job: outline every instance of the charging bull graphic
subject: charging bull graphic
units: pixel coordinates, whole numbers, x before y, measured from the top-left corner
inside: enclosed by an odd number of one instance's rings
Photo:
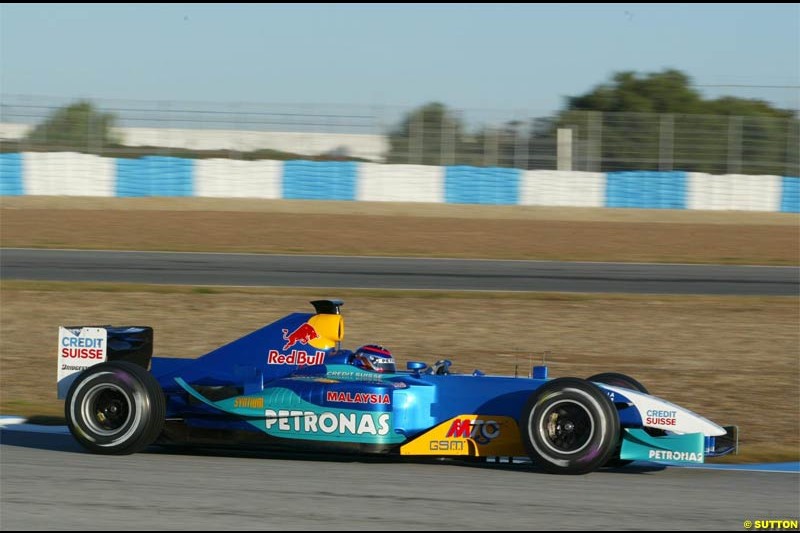
[[[319,336],[315,329],[307,323],[304,323],[291,333],[288,332],[288,329],[282,329],[283,334],[283,338],[287,341],[283,348],[284,352],[297,343],[306,344],[313,339],[318,338]]]

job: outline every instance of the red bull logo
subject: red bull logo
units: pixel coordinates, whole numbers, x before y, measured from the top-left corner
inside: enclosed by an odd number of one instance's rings
[[[319,337],[319,336],[315,329],[309,323],[304,323],[291,333],[289,333],[288,329],[283,329],[283,339],[287,341],[283,348],[284,352],[299,342],[304,345],[310,341]]]
[[[293,350],[288,354],[282,354],[277,350],[269,350],[267,363],[271,365],[275,364],[280,365],[314,366],[324,364],[325,352],[318,350],[313,354],[297,350]]]

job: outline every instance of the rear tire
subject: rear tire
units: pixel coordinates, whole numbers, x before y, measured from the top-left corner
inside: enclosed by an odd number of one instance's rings
[[[94,453],[121,455],[134,453],[143,450],[157,439],[163,429],[166,409],[164,395],[158,382],[148,371],[133,363],[121,361],[112,361],[93,366],[85,371],[72,383],[65,402],[65,414],[70,431],[83,447]]]
[[[547,383],[533,393],[523,409],[520,424],[523,442],[532,460],[550,473],[567,474],[584,474],[595,470],[607,462],[618,446],[620,425],[616,409],[603,391],[590,382],[576,378],[559,378]]]

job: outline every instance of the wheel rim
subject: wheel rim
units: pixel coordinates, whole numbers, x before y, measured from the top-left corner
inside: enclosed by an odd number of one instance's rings
[[[132,416],[132,401],[129,395],[119,386],[105,383],[94,386],[87,392],[83,402],[83,420],[96,435],[106,436],[114,435],[127,426]]]
[[[550,449],[560,454],[576,454],[588,446],[594,435],[595,422],[591,412],[580,403],[572,400],[562,400],[549,405],[539,422],[538,431],[542,442]]]

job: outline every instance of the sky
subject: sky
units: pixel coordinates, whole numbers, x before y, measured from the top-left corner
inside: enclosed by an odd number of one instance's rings
[[[548,115],[565,107],[566,98],[587,93],[619,71],[634,71],[642,75],[670,68],[685,72],[706,99],[726,95],[762,99],[785,109],[800,109],[800,4],[236,4],[8,4],[0,4],[0,101],[13,95],[178,102],[352,104],[378,106],[415,106],[436,100],[456,109],[523,111]]]

